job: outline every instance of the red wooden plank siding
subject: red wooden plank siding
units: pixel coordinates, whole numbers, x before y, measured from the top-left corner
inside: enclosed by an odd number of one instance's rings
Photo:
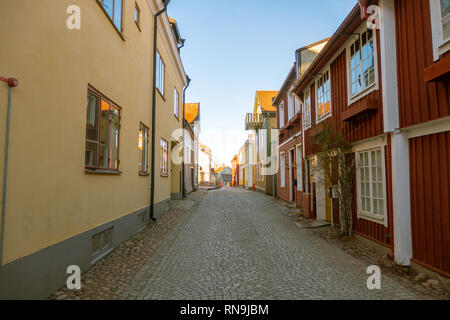
[[[434,63],[433,58],[431,23],[429,0],[395,0],[396,16],[397,58],[399,97],[399,113],[400,127],[402,128],[444,117],[450,115],[450,109],[449,82],[444,83],[440,82],[433,82],[425,83],[424,78],[424,69]]]
[[[449,277],[450,273],[450,206],[449,202],[450,196],[450,172],[449,168],[450,158],[450,131],[410,139],[409,143],[410,149],[410,171],[411,211],[413,254],[413,260]]]

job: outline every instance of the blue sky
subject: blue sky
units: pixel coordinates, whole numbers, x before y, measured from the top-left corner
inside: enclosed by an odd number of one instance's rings
[[[186,102],[201,102],[201,142],[209,146],[212,150],[214,160],[219,164],[223,163],[230,165],[231,158],[236,154],[250,132],[246,132],[244,124],[245,114],[252,111],[256,90],[279,90],[293,63],[295,50],[299,48],[332,35],[357,2],[356,0],[245,0],[172,0],[167,13],[177,20],[182,37],[186,39],[185,47],[181,49],[182,57],[186,72],[192,80],[191,84],[186,93]]]

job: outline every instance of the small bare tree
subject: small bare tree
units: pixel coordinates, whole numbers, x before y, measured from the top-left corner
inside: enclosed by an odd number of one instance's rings
[[[321,151],[318,156],[320,162],[324,169],[325,174],[331,182],[336,180],[338,185],[332,189],[339,199],[339,215],[341,234],[345,236],[352,235],[353,222],[352,217],[353,189],[353,174],[356,162],[347,155],[351,152],[351,144],[345,138],[341,130],[337,130],[329,123],[323,123],[318,130],[318,132],[315,136],[315,143],[320,147]]]

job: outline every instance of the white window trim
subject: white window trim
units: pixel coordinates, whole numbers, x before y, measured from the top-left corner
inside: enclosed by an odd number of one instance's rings
[[[285,123],[284,122],[284,101],[281,101],[279,109],[279,122],[280,128],[284,128]]]
[[[286,186],[285,168],[285,154],[286,153],[282,152],[280,154],[280,174],[280,182],[281,188],[285,188]]]
[[[292,91],[292,87],[288,92],[287,96],[288,100],[288,121],[290,121],[295,115],[295,95]]]
[[[348,106],[349,106],[374,91],[379,90],[379,82],[378,59],[378,51],[377,30],[373,30],[374,50],[374,66],[375,82],[357,94],[352,97],[351,67],[350,59],[351,61],[350,50],[351,46],[354,42],[352,37],[350,37],[351,40],[347,42],[346,47],[346,53],[347,75],[347,84]],[[361,34],[368,28],[365,21],[355,32]]]
[[[304,107],[303,114],[303,124],[304,130],[311,128],[312,124],[312,108],[311,106],[312,102],[310,88],[309,86],[308,89],[307,88],[304,92],[303,98],[304,96],[303,107]],[[310,103],[309,104],[309,124],[306,124],[305,122],[306,116],[305,118],[306,113],[305,111],[307,106],[306,99],[307,96],[309,96]]]
[[[297,191],[302,191],[303,189],[303,173],[302,169],[303,155],[302,145],[301,144],[297,144],[295,148],[296,155],[297,177]],[[300,157],[299,154],[299,150],[300,152]],[[299,171],[300,173],[300,178],[299,175]]]
[[[316,124],[318,124],[328,118],[332,116],[332,109],[331,88],[331,72],[329,64],[328,67],[324,69],[320,76],[316,77],[315,84],[315,104]],[[318,82],[326,72],[328,72],[330,83],[330,112],[321,117],[318,116]]]
[[[178,119],[179,117],[179,94],[177,89],[175,87],[174,90],[174,114]]]
[[[450,38],[443,40],[443,33],[441,20],[441,9],[440,0],[430,0],[431,27],[432,29],[433,54],[434,61],[439,60],[441,55],[450,50]]]
[[[357,190],[356,194],[357,200],[357,219],[363,219],[377,223],[382,224],[386,227],[388,227],[387,204],[386,174],[385,151],[385,146],[386,145],[382,144],[375,147],[367,148],[362,148],[355,152],[356,170],[356,184]],[[381,149],[382,172],[383,182],[383,198],[384,212],[383,216],[378,215],[368,212],[361,210],[361,200],[360,196],[361,192],[360,179],[360,172],[358,162],[359,158],[359,154],[363,152],[369,152],[377,149]],[[372,183],[370,183],[370,187],[372,191]]]

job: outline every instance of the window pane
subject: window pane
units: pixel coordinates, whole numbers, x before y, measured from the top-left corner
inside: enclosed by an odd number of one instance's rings
[[[136,6],[135,11],[135,22],[138,22],[139,24],[139,10]]]
[[[108,158],[109,154],[108,141],[109,121],[110,105],[105,100],[101,100],[101,117],[100,140],[100,152],[99,167],[104,168],[108,168]]]
[[[113,19],[114,1],[115,0],[103,0],[103,6],[106,12],[111,19]]]
[[[156,52],[156,66],[155,70],[156,74],[156,81],[155,79],[156,86],[159,90],[160,88],[160,56],[158,52]]]
[[[450,0],[441,0],[441,15],[442,19],[443,35],[443,40],[447,40],[450,36]]]
[[[110,129],[111,127],[110,136],[110,152],[111,156],[110,163],[110,168],[113,169],[117,170],[119,166],[119,116],[119,112],[116,108],[112,108],[111,113],[111,122]]]
[[[114,24],[120,32],[121,30],[122,32],[122,0],[114,0]]]
[[[98,167],[98,150],[99,118],[98,119],[99,111],[99,98],[89,92],[87,99],[87,110],[86,133],[86,141],[85,162],[86,167]]]
[[[178,93],[176,89],[174,89],[174,113],[178,118],[178,104],[179,100]]]

